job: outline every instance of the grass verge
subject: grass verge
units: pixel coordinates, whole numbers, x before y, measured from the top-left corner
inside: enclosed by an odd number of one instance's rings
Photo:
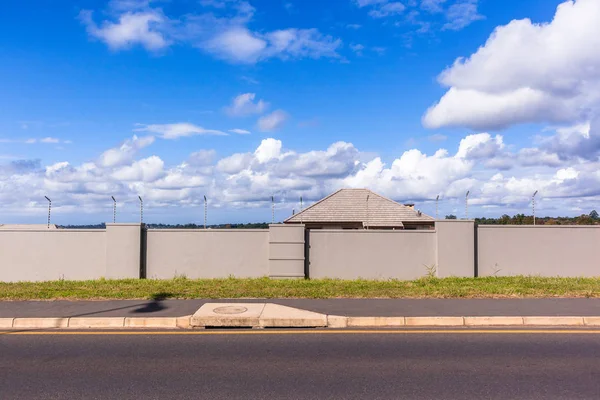
[[[68,281],[0,283],[0,300],[58,300],[144,299],[241,298],[533,298],[556,297],[600,297],[600,278],[549,278],[520,276],[516,277],[456,278],[424,278],[413,281],[400,281],[396,280],[380,281],[357,280],[349,281],[328,279],[320,280],[272,280],[268,278],[250,279],[210,279],[196,280],[181,278],[166,280],[138,279],[118,280]]]

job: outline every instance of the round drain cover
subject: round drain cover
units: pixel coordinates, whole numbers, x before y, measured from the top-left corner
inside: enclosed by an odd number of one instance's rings
[[[240,306],[221,306],[223,307],[218,307],[213,310],[214,313],[221,314],[240,314],[246,312],[248,309],[246,307]]]

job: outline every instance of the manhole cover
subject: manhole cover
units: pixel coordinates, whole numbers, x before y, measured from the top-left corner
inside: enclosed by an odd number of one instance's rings
[[[248,309],[246,307],[240,306],[221,306],[223,307],[218,307],[213,310],[214,313],[221,314],[240,314],[246,312]]]

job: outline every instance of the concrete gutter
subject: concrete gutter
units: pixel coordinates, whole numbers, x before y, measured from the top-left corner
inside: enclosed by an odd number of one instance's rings
[[[0,318],[0,329],[8,330],[23,329],[175,329],[202,328],[334,328],[376,328],[433,327],[437,326],[449,327],[550,326],[600,326],[600,316],[466,316],[462,317],[450,316],[404,317],[353,317],[330,315],[269,303],[206,303],[192,315],[177,317],[85,317],[45,318]]]

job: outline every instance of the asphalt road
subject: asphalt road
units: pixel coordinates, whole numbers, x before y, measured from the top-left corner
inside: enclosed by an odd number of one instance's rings
[[[388,331],[312,333],[266,331],[238,334],[236,330],[225,333],[207,331],[182,334],[126,334],[122,331],[108,335],[61,333],[56,335],[36,332],[21,334],[0,334],[0,399],[216,399],[461,399],[598,399],[600,395],[600,332],[564,333],[463,333]]]
[[[61,317],[84,316],[104,317],[121,316],[129,317],[152,316],[161,317],[191,315],[206,302],[270,302],[332,315],[361,316],[596,316],[600,315],[600,298],[549,298],[547,299],[236,299],[232,300],[222,299],[167,300],[157,301],[130,300],[87,301],[0,301],[0,317]]]

